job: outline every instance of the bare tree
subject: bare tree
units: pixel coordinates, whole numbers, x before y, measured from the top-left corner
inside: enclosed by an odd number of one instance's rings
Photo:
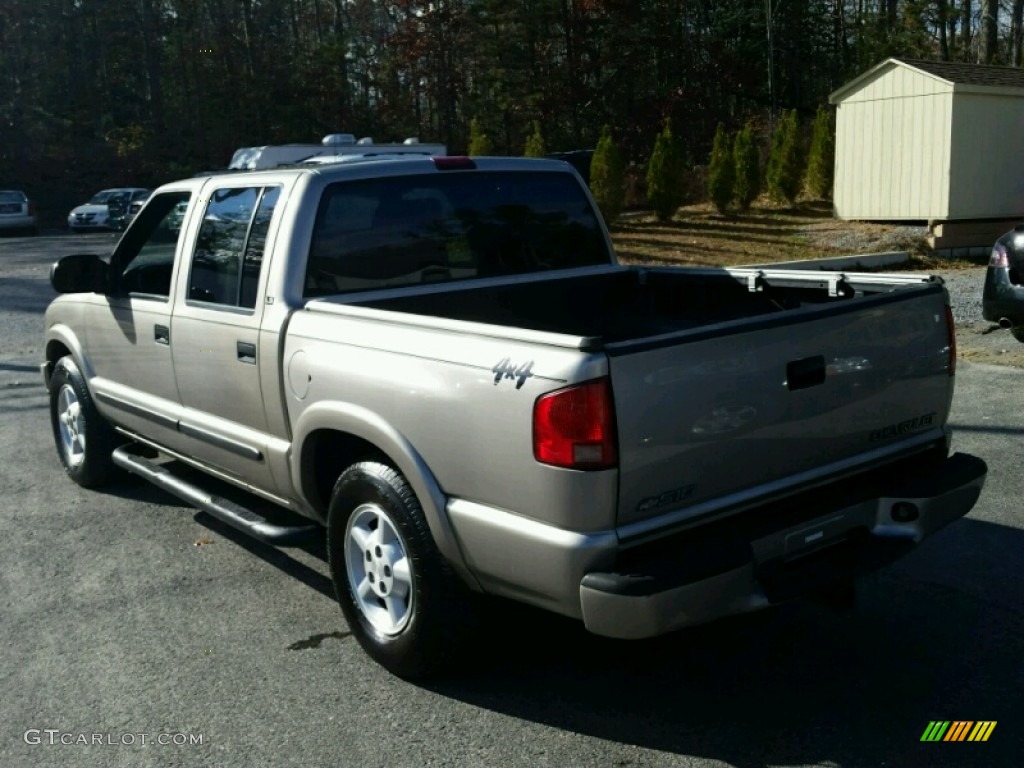
[[[947,0],[937,0],[937,25],[939,34],[940,52],[940,56],[943,61],[950,61],[950,47],[949,40],[947,36],[947,19],[950,14],[950,12]]]
[[[961,5],[961,59],[966,62],[971,60],[972,32],[972,4],[971,0],[962,0]]]
[[[1011,30],[1010,39],[1011,47],[1009,64],[1018,67],[1022,66],[1022,44],[1024,44],[1024,0],[1014,0],[1012,7],[1011,18]]]
[[[998,55],[998,13],[999,5],[998,0],[982,0],[981,11],[981,39],[979,49],[979,63],[988,64],[995,63]]]

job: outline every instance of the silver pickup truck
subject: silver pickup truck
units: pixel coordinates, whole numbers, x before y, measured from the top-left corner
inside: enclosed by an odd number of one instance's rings
[[[986,476],[984,461],[949,451],[947,420],[954,386],[955,334],[943,284],[937,277],[619,266],[594,202],[576,172],[557,160],[434,158],[379,159],[192,178],[157,189],[107,259],[85,254],[61,259],[50,274],[59,296],[47,309],[44,363],[57,451],[69,477],[85,487],[100,486],[118,468],[143,476],[202,510],[271,544],[290,545],[324,533],[339,603],[355,635],[371,657],[402,677],[426,675],[451,662],[473,623],[476,593],[504,596],[580,619],[596,634],[637,639],[838,587],[898,557],[972,509]],[[231,501],[190,467],[249,492]]]

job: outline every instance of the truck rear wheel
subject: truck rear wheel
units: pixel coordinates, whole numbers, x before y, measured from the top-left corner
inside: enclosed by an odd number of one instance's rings
[[[71,356],[65,356],[57,362],[49,385],[51,423],[58,454],[68,476],[82,487],[91,488],[105,484],[116,471],[111,455],[116,443],[116,434],[96,409],[83,377]]]
[[[469,620],[469,591],[450,570],[434,543],[418,501],[402,475],[389,466],[376,462],[362,462],[349,467],[339,478],[333,490],[328,517],[328,559],[338,601],[353,633],[364,650],[386,669],[403,678],[421,678],[441,671],[452,663],[466,634]]]

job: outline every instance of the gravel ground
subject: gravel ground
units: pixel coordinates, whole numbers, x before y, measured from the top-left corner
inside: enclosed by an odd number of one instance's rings
[[[979,323],[988,324],[981,319],[982,305],[982,287],[986,268],[980,267],[955,271],[949,270],[940,273],[945,282],[951,298],[954,319],[958,327]]]

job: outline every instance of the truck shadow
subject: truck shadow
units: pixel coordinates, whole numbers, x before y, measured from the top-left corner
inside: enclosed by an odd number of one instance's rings
[[[203,512],[195,512],[195,521],[242,548],[317,592],[333,601],[336,598],[332,580],[328,576],[293,556],[291,552],[304,552],[326,565],[327,561],[326,546],[324,539],[299,547],[286,549],[270,546],[260,542]]]
[[[117,483],[105,489],[105,492],[118,497],[151,504],[183,508],[182,514],[191,514],[196,522],[332,600],[336,597],[331,579],[288,553],[302,551],[326,565],[327,560],[325,540],[320,538],[300,547],[285,549],[267,545],[199,510],[192,508],[176,497],[140,478],[126,474]],[[175,462],[175,474],[199,484],[211,493],[255,509],[271,523],[282,525],[308,524],[307,520],[267,502],[262,501],[227,483]]]
[[[1024,742],[1018,726],[1024,716],[1024,653],[1024,613],[1020,606],[1020,559],[1024,536],[1019,530],[969,519],[957,524],[956,536],[936,537],[930,551],[922,551],[865,582],[858,609],[843,615],[809,603],[797,603],[648,641],[613,641],[588,635],[578,623],[503,603],[500,618],[479,644],[479,655],[466,661],[467,675],[431,684],[429,690],[483,708],[568,731],[671,753],[717,759],[735,766],[801,765],[827,761],[837,765],[1018,765]],[[999,724],[987,744],[926,744],[919,741],[930,720],[997,720]],[[955,572],[976,567],[971,558],[951,554],[960,547],[981,552],[1000,568],[985,566],[962,587]],[[959,754],[963,749],[978,750],[977,759]]]
[[[856,611],[840,614],[810,603],[795,603],[646,641],[616,641],[589,635],[578,622],[506,601],[489,601],[472,652],[456,660],[458,675],[420,685],[424,690],[490,711],[565,731],[677,755],[719,760],[743,768],[824,763],[840,766],[962,765],[1015,766],[1024,750],[1024,737],[1018,725],[1024,718],[1024,569],[1020,568],[1024,532],[1016,528],[967,518],[935,536],[925,547],[865,581]],[[296,551],[266,546],[198,511],[194,520],[328,598],[333,599],[322,540]],[[922,744],[921,735],[931,720],[993,720],[999,723],[985,744]],[[149,497],[150,487],[142,481],[118,484],[117,495]],[[172,504],[179,502],[152,487],[151,492]]]

